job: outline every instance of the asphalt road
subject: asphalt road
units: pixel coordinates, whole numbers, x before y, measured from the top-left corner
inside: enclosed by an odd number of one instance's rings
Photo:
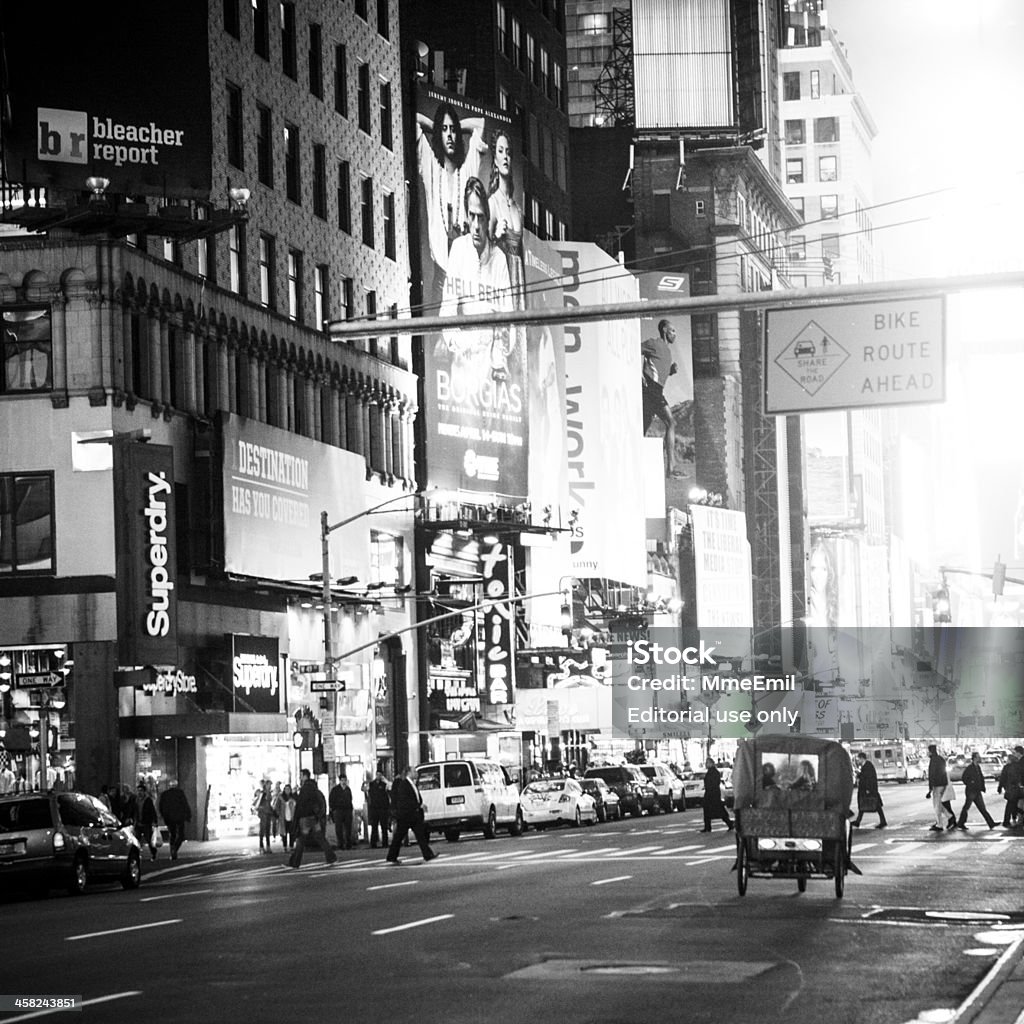
[[[400,867],[385,867],[381,850],[345,852],[333,868],[311,856],[299,871],[289,870],[281,857],[231,856],[150,865],[138,892],[98,887],[80,898],[10,899],[1,908],[5,941],[2,994],[82,995],[90,1003],[72,1021],[211,1024],[310,1021],[470,1024],[557,1021],[561,1024],[644,1024],[667,1021],[750,1024],[898,1024],[959,1006],[1024,926],[1024,836],[976,827],[967,833],[928,834],[928,805],[920,785],[884,789],[890,829],[857,831],[853,855],[864,875],[848,875],[845,899],[836,900],[832,882],[812,880],[802,895],[791,881],[751,879],[746,897],[737,894],[732,834],[700,834],[700,810],[582,828],[529,832],[520,838],[434,840],[441,857],[426,865],[412,846]],[[45,1018],[3,1012],[0,1022]]]

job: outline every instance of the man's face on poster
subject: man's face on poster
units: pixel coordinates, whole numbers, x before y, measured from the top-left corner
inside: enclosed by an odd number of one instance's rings
[[[487,244],[488,218],[483,202],[476,193],[471,193],[467,203],[467,211],[469,222],[469,232],[478,255],[482,255]]]
[[[454,160],[457,152],[457,128],[451,115],[446,114],[443,119],[441,127],[442,141],[442,147],[445,154],[448,158]]]

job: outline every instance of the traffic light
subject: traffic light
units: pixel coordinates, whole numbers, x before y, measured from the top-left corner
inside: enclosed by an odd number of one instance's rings
[[[1003,595],[1006,573],[1006,565],[997,559],[994,565],[992,576],[992,589],[994,598]]]

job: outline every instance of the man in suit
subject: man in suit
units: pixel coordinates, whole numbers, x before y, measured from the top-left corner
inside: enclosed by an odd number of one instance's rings
[[[424,861],[431,860],[438,855],[430,848],[424,823],[424,815],[422,799],[415,781],[415,769],[409,765],[402,776],[397,778],[392,788],[392,799],[396,822],[386,859],[388,864],[400,865],[399,854],[402,845],[411,829],[419,845]]]
[[[857,756],[858,764],[857,789],[858,815],[852,827],[860,827],[863,816],[867,810],[870,814],[869,804],[878,810],[879,822],[875,827],[880,829],[887,827],[881,796],[878,787],[877,772],[872,762],[862,750]]]
[[[979,752],[973,752],[970,764],[964,769],[962,780],[965,791],[965,797],[957,825],[959,830],[967,830],[966,820],[968,811],[972,804],[978,809],[987,823],[990,830],[996,827],[995,822],[986,807],[983,796],[986,786],[980,763],[981,758]]]

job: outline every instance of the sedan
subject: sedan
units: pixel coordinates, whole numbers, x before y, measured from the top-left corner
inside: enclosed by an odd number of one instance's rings
[[[580,784],[585,793],[589,794],[594,800],[599,821],[620,820],[622,816],[621,806],[619,796],[601,779],[597,778],[581,779]]]
[[[521,802],[525,823],[541,831],[549,825],[567,823],[577,827],[584,821],[594,825],[598,819],[594,798],[584,791],[579,781],[570,778],[541,780],[530,783],[522,791]]]
[[[138,888],[141,876],[140,844],[132,830],[124,827],[97,798],[83,793],[24,793],[0,798],[0,878],[16,880],[21,887],[43,894],[52,887],[64,887],[72,895],[81,894],[91,880],[119,881],[125,889]],[[4,881],[5,888],[11,888],[11,881]]]

